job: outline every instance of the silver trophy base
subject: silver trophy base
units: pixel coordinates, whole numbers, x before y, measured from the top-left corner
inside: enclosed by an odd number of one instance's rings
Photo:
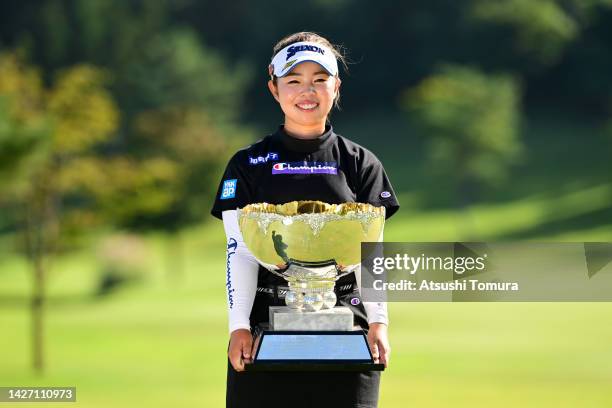
[[[348,307],[340,306],[329,309],[325,309],[314,312],[306,312],[283,306],[269,306],[269,315],[270,329],[276,331],[310,331],[314,330],[323,331],[349,331],[353,330],[354,322],[354,316],[352,312]]]

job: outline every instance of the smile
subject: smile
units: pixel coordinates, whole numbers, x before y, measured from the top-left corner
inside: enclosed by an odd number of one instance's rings
[[[317,108],[319,104],[317,103],[304,103],[303,104],[299,104],[295,105],[301,110],[306,111],[311,111]]]

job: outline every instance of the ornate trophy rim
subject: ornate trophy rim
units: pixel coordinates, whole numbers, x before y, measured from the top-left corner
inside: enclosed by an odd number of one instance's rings
[[[385,216],[385,206],[377,207],[368,203],[352,202],[348,202],[337,204],[329,204],[321,201],[311,200],[301,200],[299,201],[293,201],[281,204],[271,204],[266,202],[249,204],[239,210],[239,212],[245,214],[254,213],[276,215],[279,217],[292,217],[301,216],[314,217],[326,215],[350,216],[354,214],[358,214],[369,213],[376,216]]]

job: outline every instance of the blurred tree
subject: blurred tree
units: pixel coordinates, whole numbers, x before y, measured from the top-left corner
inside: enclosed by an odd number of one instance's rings
[[[146,183],[143,175],[118,180],[120,186],[138,178],[140,191],[126,194],[130,206],[105,205],[107,201],[101,195],[111,172],[94,173],[99,166],[81,160],[72,167],[76,170],[65,177],[72,183],[99,194],[99,202],[120,226],[135,230],[160,229],[169,232],[170,269],[180,269],[180,229],[191,222],[201,221],[208,212],[220,169],[235,146],[246,144],[253,137],[246,129],[235,124],[241,113],[241,99],[250,77],[250,67],[238,59],[230,60],[204,45],[194,29],[177,24],[173,19],[175,11],[190,7],[190,3],[165,0],[153,2],[110,2],[103,0],[46,0],[37,14],[29,15],[31,30],[22,33],[20,38],[39,59],[48,72],[76,62],[85,61],[104,67],[114,75],[110,89],[122,114],[115,138],[104,146],[104,154],[122,153],[155,164],[156,172],[148,174],[163,177],[163,183]],[[91,180],[98,179],[99,183],[75,182],[86,175]],[[133,163],[124,160],[120,165],[128,169]],[[170,144],[166,141],[175,139],[181,142]],[[82,213],[80,223],[86,220]]]
[[[241,62],[225,59],[217,52],[202,45],[195,32],[188,28],[171,28],[154,34],[143,42],[128,61],[118,69],[118,81],[122,88],[119,93],[122,101],[129,104],[129,111],[137,114],[142,111],[173,106],[192,106],[206,111],[214,124],[236,119],[239,113],[241,95],[247,82],[251,79],[249,66]]]
[[[127,132],[132,123],[132,106],[138,111],[141,107],[130,102],[142,99],[126,87],[124,70],[134,61],[139,60],[154,38],[167,37],[164,33],[186,29],[208,47],[218,50],[233,67],[236,61],[248,61],[258,68],[258,79],[239,89],[249,102],[240,109],[240,119],[247,118],[265,128],[269,127],[269,118],[277,118],[277,108],[271,101],[265,83],[265,70],[274,40],[301,28],[321,32],[335,42],[344,43],[358,64],[351,67],[351,80],[343,82],[343,99],[351,109],[395,109],[388,101],[395,101],[399,90],[414,85],[433,70],[440,61],[453,61],[459,64],[476,65],[489,72],[502,70],[515,73],[523,79],[526,109],[542,106],[561,107],[569,111],[581,109],[590,113],[595,108],[602,114],[612,87],[612,77],[607,74],[612,64],[612,44],[609,31],[612,26],[612,0],[473,0],[461,2],[450,0],[415,0],[408,2],[383,2],[375,4],[360,0],[298,2],[288,8],[285,1],[275,0],[262,3],[237,0],[230,3],[220,0],[197,1],[193,0],[121,1],[95,0],[25,0],[18,2],[5,2],[0,13],[0,46],[26,45],[35,63],[49,73],[83,61],[105,67],[115,74],[113,93],[120,107],[123,118],[116,147],[130,146],[132,141]],[[362,98],[363,89],[369,89],[368,98]],[[390,57],[393,64],[381,64]],[[380,78],[394,78],[384,82]]]
[[[180,166],[180,175],[172,186],[174,199],[172,204],[155,213],[137,215],[126,221],[127,225],[137,229],[154,228],[166,231],[169,235],[167,241],[166,276],[173,281],[183,275],[183,254],[181,228],[193,222],[197,222],[201,220],[216,186],[217,168],[225,158],[228,147],[228,143],[203,110],[188,106],[171,106],[142,112],[135,121],[135,130],[149,146],[148,151],[155,149],[163,150],[165,157]]]
[[[31,301],[32,323],[32,341],[33,365],[36,370],[42,370],[43,360],[42,312],[44,293],[44,276],[42,230],[50,225],[35,224],[39,221],[34,218],[43,216],[44,211],[40,202],[32,200],[32,189],[27,180],[34,179],[43,167],[50,148],[51,134],[50,121],[44,107],[44,91],[38,70],[31,67],[22,66],[17,55],[0,54],[0,205],[6,207],[16,201],[16,197],[20,196],[26,212],[24,230],[29,258],[32,262],[34,282]]]
[[[62,190],[58,181],[61,177],[61,171],[68,166],[70,157],[87,150],[92,146],[110,135],[116,125],[117,112],[108,94],[101,86],[102,75],[94,69],[86,66],[76,67],[60,76],[54,88],[48,91],[42,87],[40,76],[35,69],[26,65],[14,54],[2,54],[0,58],[0,96],[4,103],[2,114],[3,141],[0,156],[6,157],[17,152],[14,159],[3,162],[3,171],[11,175],[11,182],[4,185],[4,192],[11,194],[11,199],[18,203],[23,211],[26,249],[34,271],[34,287],[32,301],[34,366],[38,371],[43,369],[43,308],[46,256],[53,251],[59,240],[60,222],[59,216]]]
[[[428,169],[449,180],[453,180],[457,194],[463,205],[471,201],[477,193],[478,189],[487,186],[499,186],[507,175],[508,167],[519,159],[523,151],[519,136],[520,103],[519,88],[516,80],[507,75],[487,75],[475,69],[463,66],[447,65],[439,69],[437,73],[426,78],[415,87],[405,92],[403,96],[403,105],[422,128],[429,141]]]
[[[134,58],[122,73],[123,93],[131,95],[128,108],[132,115],[128,132],[131,136],[130,147],[134,154],[142,157],[160,155],[181,164],[182,177],[175,189],[176,198],[175,205],[167,211],[152,217],[139,217],[128,223],[136,228],[144,223],[154,227],[174,231],[191,222],[198,221],[208,212],[211,196],[216,191],[217,171],[226,161],[228,155],[238,145],[243,145],[253,137],[246,129],[234,124],[241,110],[241,91],[250,78],[248,67],[240,63],[230,63],[213,51],[202,46],[192,30],[178,29],[157,34],[144,44],[138,58]]]
[[[602,6],[608,7],[612,6],[612,1],[608,0],[504,0],[498,1],[474,0],[467,11],[472,20],[510,27],[514,30],[514,38],[515,52],[527,54],[543,65],[550,65],[558,61],[569,44],[575,40],[580,34],[596,17],[597,9]]]
[[[22,192],[28,185],[22,182],[27,179],[39,166],[50,146],[50,139],[49,120],[45,112],[42,102],[44,91],[39,72],[33,68],[20,66],[17,54],[5,54],[0,56],[0,70],[2,74],[0,78],[0,188],[5,194]],[[16,177],[19,173],[25,177]]]
[[[81,65],[61,71],[51,88],[43,88],[39,71],[28,65],[16,54],[0,54],[0,151],[2,179],[0,186],[4,204],[12,203],[25,238],[25,249],[34,271],[34,286],[32,302],[34,367],[38,370],[43,369],[43,305],[46,270],[51,254],[74,244],[79,236],[97,226],[121,221],[138,214],[157,213],[169,206],[174,198],[172,190],[163,186],[174,185],[179,174],[176,163],[162,157],[137,160],[118,155],[105,158],[98,157],[96,148],[113,138],[119,119],[118,109],[105,85],[109,80],[104,72],[91,66]]]
[[[180,166],[180,175],[171,187],[174,198],[172,205],[157,213],[137,214],[123,224],[133,229],[154,228],[169,232],[167,276],[180,276],[182,271],[182,249],[181,228],[191,223],[201,221],[208,213],[217,186],[219,169],[226,161],[230,152],[252,140],[252,135],[244,128],[232,124],[240,113],[240,102],[242,90],[249,79],[249,71],[247,66],[225,60],[213,50],[205,48],[191,29],[171,29],[158,33],[146,41],[131,61],[121,70],[119,79],[123,85],[119,94],[129,113],[130,150],[139,157],[156,156],[164,157]]]

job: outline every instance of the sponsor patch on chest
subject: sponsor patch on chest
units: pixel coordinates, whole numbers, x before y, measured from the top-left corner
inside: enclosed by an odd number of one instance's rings
[[[264,163],[266,163],[269,161],[277,161],[279,158],[279,154],[275,152],[269,152],[265,155],[257,156],[255,157],[249,156],[249,164],[252,165],[256,165]]]
[[[336,175],[338,170],[336,162],[330,162],[305,161],[301,162],[281,162],[275,163],[272,167],[272,175],[285,174],[331,174]]]

